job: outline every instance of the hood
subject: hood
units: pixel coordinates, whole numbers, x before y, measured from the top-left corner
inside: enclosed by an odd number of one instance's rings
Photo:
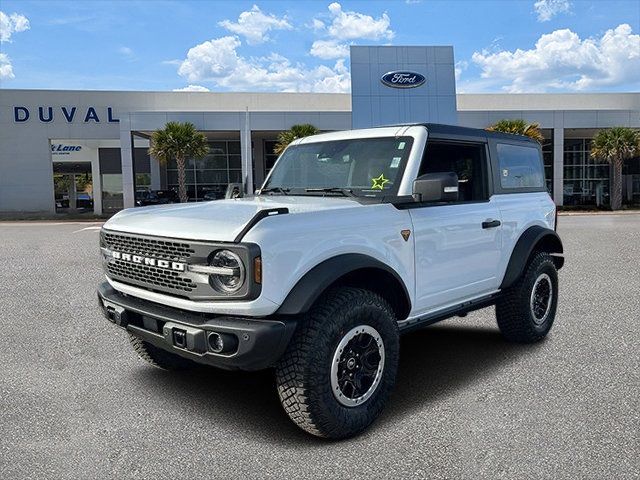
[[[279,196],[262,196],[194,203],[161,205],[156,206],[132,208],[121,211],[105,223],[104,228],[129,233],[196,240],[232,242],[244,227],[260,209],[288,208],[290,214],[298,214],[315,211],[344,208],[355,208],[361,206],[356,200],[342,197],[300,196]]]

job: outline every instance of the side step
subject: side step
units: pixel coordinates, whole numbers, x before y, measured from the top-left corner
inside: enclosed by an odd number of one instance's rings
[[[409,319],[398,322],[398,326],[401,333],[404,333],[431,325],[440,321],[456,316],[464,317],[470,312],[493,305],[500,295],[500,291],[496,293],[446,308],[442,310],[425,315],[425,316],[412,319]]]

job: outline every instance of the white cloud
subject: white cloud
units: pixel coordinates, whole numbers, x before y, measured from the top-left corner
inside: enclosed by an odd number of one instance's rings
[[[187,86],[186,87],[173,89],[174,92],[209,92],[210,90],[206,87],[198,85],[193,85],[191,84]]]
[[[29,20],[23,14],[13,13],[8,15],[1,11],[0,12],[0,42],[10,42],[13,33],[21,32],[29,29],[30,27]]]
[[[133,49],[129,47],[123,46],[118,49],[118,51],[126,60],[133,61],[137,59],[137,57]]]
[[[179,75],[186,77],[188,81],[193,82],[199,81],[203,79],[207,79],[223,77],[230,73],[238,67],[239,59],[236,50],[241,44],[240,40],[234,36],[227,36],[204,42],[191,48],[187,53],[187,57],[181,64],[178,70]]]
[[[312,29],[317,32],[320,31],[324,30],[326,26],[325,26],[324,22],[318,19],[314,18],[311,22],[309,26]]]
[[[390,28],[390,17],[384,12],[381,17],[377,18],[354,11],[343,11],[340,3],[334,2],[328,6],[329,13],[331,20],[328,26],[321,20],[314,18],[310,27],[316,32],[323,32],[328,38],[314,41],[308,54],[323,59],[336,59],[349,57],[349,44],[358,39],[373,40],[390,40],[396,35]]]
[[[491,52],[487,51],[475,52],[472,57],[473,62],[481,68],[481,77],[486,80],[486,84],[512,93],[523,92],[541,92],[557,90],[584,91],[607,87],[626,85],[638,85],[640,81],[640,35],[632,33],[632,27],[627,24],[622,24],[614,29],[607,30],[600,38],[587,38],[583,40],[575,33],[567,28],[540,36],[533,49],[523,50]]]
[[[286,17],[279,18],[272,14],[264,14],[257,5],[254,5],[250,11],[245,11],[240,14],[237,23],[226,19],[218,24],[231,32],[245,37],[248,44],[253,45],[263,43],[269,40],[267,33],[272,30],[291,30],[292,26]]]
[[[551,20],[555,16],[561,13],[569,12],[571,7],[571,2],[568,0],[537,0],[534,4],[534,9],[537,15],[538,21],[543,22]]]
[[[0,79],[10,79],[15,78],[12,65],[10,59],[6,53],[0,53]]]
[[[346,58],[349,54],[349,45],[339,43],[335,40],[316,40],[312,45],[309,54],[322,59],[331,59]]]
[[[193,84],[211,83],[217,87],[234,91],[267,91],[348,92],[350,88],[350,74],[344,60],[349,56],[349,46],[354,40],[361,39],[379,41],[389,41],[396,35],[390,28],[390,18],[385,12],[377,18],[354,11],[344,11],[339,3],[331,3],[328,8],[329,12],[320,18],[314,18],[304,27],[323,36],[313,42],[309,55],[325,60],[337,60],[333,66],[321,65],[310,67],[301,63],[293,63],[288,59],[276,53],[260,58],[243,56],[238,50],[243,44],[239,36],[246,38],[246,43],[251,45],[268,41],[267,33],[273,30],[292,29],[289,19],[263,13],[255,4],[251,10],[240,14],[237,22],[224,21],[219,24],[235,34],[209,40],[191,48],[179,65],[178,74]]]
[[[335,2],[330,4],[328,8],[332,17],[332,21],[328,28],[328,34],[333,38],[339,40],[353,40],[357,39],[378,40],[391,40],[396,35],[390,28],[390,19],[386,12],[381,15],[377,20],[371,16],[352,11],[343,11],[339,3]]]
[[[293,64],[286,58],[277,54],[272,54],[267,57],[255,58],[241,56],[237,50],[241,45],[241,41],[236,36],[227,36],[204,42],[190,49],[179,68],[178,73],[190,82],[210,82],[218,87],[234,91],[267,91],[272,90],[294,92],[298,91],[315,92],[348,92],[350,87],[350,76],[343,59],[338,61],[333,67],[322,65],[311,68],[301,64]]]

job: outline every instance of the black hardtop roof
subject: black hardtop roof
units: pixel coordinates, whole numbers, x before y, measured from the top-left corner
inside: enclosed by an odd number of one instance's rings
[[[430,123],[411,123],[409,124],[401,124],[396,126],[423,126],[427,128],[428,132],[435,137],[442,136],[450,136],[473,137],[485,139],[490,138],[514,141],[521,141],[530,142],[538,145],[537,141],[526,136],[486,130],[484,129],[465,127],[453,125]]]

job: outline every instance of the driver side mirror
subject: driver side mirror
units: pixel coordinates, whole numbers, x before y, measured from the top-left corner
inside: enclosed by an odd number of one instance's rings
[[[452,172],[440,172],[438,173],[428,173],[420,176],[413,182],[413,197],[416,202],[454,202],[458,200],[458,177],[456,173]]]
[[[244,196],[243,187],[243,183],[229,183],[226,190],[224,199],[242,198]]]

